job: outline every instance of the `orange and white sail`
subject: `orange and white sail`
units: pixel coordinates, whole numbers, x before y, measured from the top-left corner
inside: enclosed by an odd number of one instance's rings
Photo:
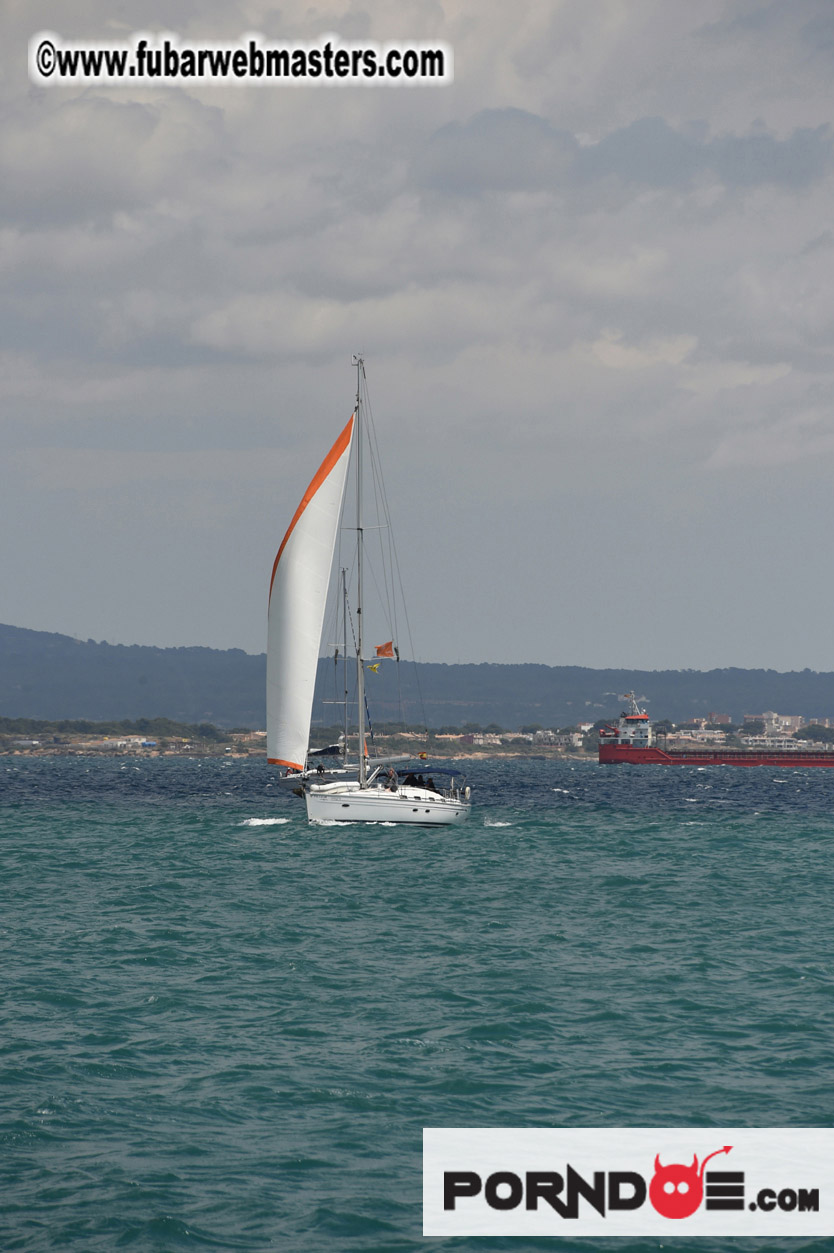
[[[267,655],[267,754],[269,762],[303,770],[306,759],[319,649],[332,562],[344,494],[354,427],[355,414],[347,423],[309,485],[280,546],[273,567],[269,599]]]

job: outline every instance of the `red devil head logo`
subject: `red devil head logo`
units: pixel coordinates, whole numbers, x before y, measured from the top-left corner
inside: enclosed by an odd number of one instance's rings
[[[680,1164],[661,1165],[658,1153],[655,1159],[655,1172],[649,1187],[649,1198],[656,1211],[664,1217],[672,1219],[680,1219],[690,1217],[700,1206],[703,1196],[703,1179],[704,1167],[710,1158],[720,1153],[728,1153],[732,1146],[725,1146],[704,1158],[699,1172],[697,1154],[693,1158],[691,1166]]]

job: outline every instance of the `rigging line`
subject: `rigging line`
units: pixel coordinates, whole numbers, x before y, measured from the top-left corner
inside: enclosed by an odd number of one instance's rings
[[[386,527],[377,528],[379,532],[377,540],[379,553],[378,563],[381,574],[381,587],[379,580],[375,580],[378,596],[386,621],[396,633],[397,620],[396,605],[393,595],[393,588],[391,575],[389,571],[390,563],[390,555],[386,555],[384,544],[383,531],[390,529]]]
[[[368,444],[372,451],[371,461],[374,490],[374,504],[382,503],[382,515],[387,524],[389,557],[392,581],[391,598],[393,608],[391,619],[396,637],[399,633],[396,588],[393,584],[396,577],[409,647],[412,657],[416,659],[406,596],[404,592],[401,568],[388,505],[388,498],[382,475],[382,460],[379,454],[379,443],[366,379],[364,383],[364,404],[366,408],[366,429],[368,433]],[[427,728],[426,705],[420,680],[420,668],[414,659],[414,683],[417,689],[417,700],[421,715],[421,721]]]
[[[348,497],[346,493],[342,503],[342,509],[339,527],[337,531],[337,559],[333,565],[333,570],[344,570],[347,583],[349,587],[356,573],[357,550],[355,526],[346,526],[346,512],[348,508]],[[338,630],[338,605],[341,598],[340,594],[335,587],[333,588],[336,617],[336,626]],[[347,610],[353,636],[354,652],[356,647],[356,639],[348,601]],[[345,534],[350,536],[350,542],[346,543],[344,538]],[[349,562],[345,559],[345,550],[347,550]]]
[[[420,677],[420,668],[417,662],[413,638],[400,565],[396,549],[396,543],[392,530],[389,532],[392,551],[392,578],[395,573],[398,586],[409,651],[411,656],[420,717],[420,721],[427,726],[425,704]]]
[[[356,654],[358,648],[358,644],[356,632],[354,625],[353,615],[351,611],[349,601],[345,605],[347,617],[347,621],[349,625],[354,654]],[[358,754],[362,754],[363,750],[363,746],[359,743],[358,748]],[[347,740],[346,738],[345,749],[345,757],[347,760]],[[354,702],[357,694],[354,687]],[[345,664],[347,664],[347,657],[345,657]],[[367,701],[364,702],[367,710]]]
[[[357,650],[357,636],[354,627],[353,616],[350,609],[349,602],[347,608],[348,620],[350,627],[351,636],[355,653]]]
[[[381,518],[389,537],[389,558],[386,563],[382,534],[380,530],[379,541],[381,565],[383,570],[388,619],[396,632],[398,628],[396,598],[394,594],[393,575],[393,567],[390,556],[391,519],[382,471],[382,461],[368,385],[364,379],[364,398],[369,450],[377,521]],[[388,567],[391,566],[391,581],[389,584]]]
[[[326,725],[324,706],[331,703],[328,695],[330,680],[330,666],[320,675],[318,661],[317,662],[314,692],[314,700],[315,720],[317,725]],[[337,647],[329,644],[329,640],[334,640],[338,633],[338,606],[335,602],[328,605],[329,610],[325,618],[321,641],[328,641],[327,650],[322,657],[329,658],[330,647]],[[334,685],[333,696],[335,701],[337,696],[336,679],[334,666]]]
[[[401,673],[399,652],[397,649],[396,666],[397,686],[398,708],[399,718],[402,723],[405,723],[405,713],[402,695]]]
[[[418,699],[422,722],[426,724],[425,706],[420,679],[420,668],[417,661],[410,621],[402,578],[402,574],[396,550],[396,542],[392,532],[391,541],[394,556],[392,564],[398,582],[403,609],[403,615],[405,623],[406,635],[414,669],[415,684],[417,689]]]
[[[382,504],[383,516],[387,525],[389,542],[392,558],[391,562],[392,572],[396,569],[400,587],[400,593],[403,603],[403,609],[407,617],[407,607],[405,601],[393,527],[391,523],[390,510],[384,480],[381,473],[381,457],[379,451],[379,443],[376,431],[369,393],[366,397],[367,425],[372,443],[374,454],[372,461],[372,468],[378,476],[379,497]]]
[[[384,496],[384,485],[381,474],[381,467],[375,465],[373,478],[375,493],[375,501],[378,517],[380,513],[380,500],[382,507],[383,526],[379,528],[377,539],[380,557],[380,564],[383,574],[387,618],[393,625],[396,631],[397,621],[396,601],[394,596],[393,573],[391,566],[390,538],[391,530],[391,525]],[[388,550],[386,555],[386,536],[387,532]],[[381,496],[377,496],[377,490],[381,491]]]
[[[368,705],[367,696],[365,700],[365,705],[367,722],[367,726],[370,737],[371,744],[375,746],[375,742],[374,729],[371,720],[370,711]]]
[[[366,429],[369,435],[368,443],[372,454],[370,459],[375,490],[375,504],[381,501],[384,518],[387,524],[392,584],[392,600],[394,607],[391,619],[395,630],[395,635],[399,634],[396,609],[397,602],[396,589],[393,585],[395,576],[399,589],[409,648],[414,666],[415,683],[422,723],[427,726],[425,705],[419,673],[401,571],[393,528],[391,524],[387,495],[381,473],[381,460],[379,452],[379,446],[367,382],[365,378],[365,399]]]
[[[384,602],[382,592],[379,585],[374,567],[368,563],[365,570],[369,569],[372,582],[382,605],[384,610]],[[384,613],[385,620],[387,629],[391,629],[391,618],[390,613]]]

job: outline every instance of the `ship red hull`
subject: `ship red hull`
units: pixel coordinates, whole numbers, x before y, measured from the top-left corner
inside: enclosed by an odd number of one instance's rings
[[[608,744],[599,746],[599,764],[628,764],[643,765],[652,764],[709,765],[724,764],[744,767],[771,766],[794,768],[805,767],[834,767],[834,751],[796,750],[782,750],[762,751],[758,750],[680,749],[661,749],[655,745],[650,747],[635,747],[628,745]]]

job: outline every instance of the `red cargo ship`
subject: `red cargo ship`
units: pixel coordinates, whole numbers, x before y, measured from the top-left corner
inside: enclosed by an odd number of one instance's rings
[[[709,765],[722,764],[748,767],[764,765],[794,768],[801,767],[834,767],[834,748],[780,748],[766,749],[676,748],[660,747],[654,740],[649,714],[639,708],[634,693],[628,693],[629,709],[622,713],[617,724],[603,727],[599,732],[598,760],[602,764],[629,763],[639,765],[654,764]]]

